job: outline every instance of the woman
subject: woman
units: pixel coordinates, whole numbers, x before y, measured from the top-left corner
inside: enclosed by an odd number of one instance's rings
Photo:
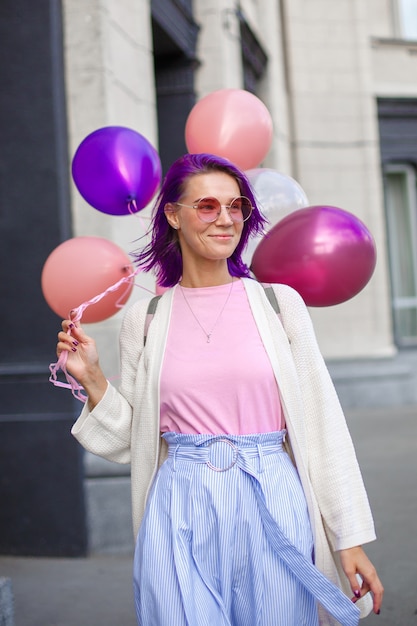
[[[211,155],[186,155],[174,163],[166,176],[155,207],[151,243],[137,255],[137,263],[145,270],[155,270],[160,285],[167,288],[149,325],[148,302],[139,300],[126,313],[120,334],[121,380],[119,391],[109,384],[100,368],[95,345],[78,324],[66,319],[59,334],[57,353],[68,351],[67,370],[84,386],[89,400],[71,432],[87,450],[114,461],[131,464],[133,520],[136,543],[134,575],[137,616],[139,625],[317,626],[352,625],[372,609],[378,614],[384,591],[374,568],[360,545],[375,538],[372,516],[343,413],[317,345],[308,312],[300,296],[288,286],[273,285],[281,316],[272,309],[262,286],[252,279],[240,256],[250,235],[262,230],[263,220],[246,177],[232,163]]]

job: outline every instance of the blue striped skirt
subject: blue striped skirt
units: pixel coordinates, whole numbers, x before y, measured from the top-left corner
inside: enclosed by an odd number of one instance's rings
[[[168,458],[161,467],[153,484],[137,539],[134,562],[134,588],[138,626],[318,626],[317,600],[321,602],[345,626],[357,626],[359,611],[351,601],[320,574],[313,564],[313,538],[305,498],[296,469],[282,447],[285,431],[244,436],[164,434],[170,450]]]

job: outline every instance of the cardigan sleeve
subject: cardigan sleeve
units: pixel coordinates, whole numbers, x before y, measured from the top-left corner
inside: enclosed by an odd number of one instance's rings
[[[278,287],[277,294],[284,326],[290,341],[291,349],[298,376],[301,393],[305,423],[308,473],[330,544],[334,550],[345,549],[375,540],[374,524],[368,500],[353,444],[336,391],[318,345],[309,313],[301,297],[291,288],[283,285]]]
[[[132,415],[132,407],[139,361],[141,357],[143,346],[143,333],[147,302],[139,301],[129,308],[123,320],[119,337],[120,349],[120,385],[119,390],[109,383],[105,394],[99,403],[90,412],[86,403],[71,432],[83,447],[93,453],[109,460],[121,463],[130,463],[131,459],[130,449],[131,443]]]

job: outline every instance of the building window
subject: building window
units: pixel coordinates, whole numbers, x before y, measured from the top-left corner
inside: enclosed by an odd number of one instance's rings
[[[258,90],[258,85],[265,72],[268,58],[259,41],[250,27],[242,12],[238,11],[239,24],[240,28],[241,51],[244,82],[244,89],[256,94]]]
[[[395,4],[394,8],[396,27],[397,34],[401,39],[417,41],[417,0],[394,0]]]
[[[388,164],[384,172],[389,254],[390,258],[391,284],[394,325],[394,332],[397,344],[401,347],[417,346],[417,184],[416,169],[410,164]]]

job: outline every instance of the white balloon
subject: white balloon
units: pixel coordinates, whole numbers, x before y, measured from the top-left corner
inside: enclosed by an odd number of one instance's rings
[[[252,187],[258,207],[268,221],[265,227],[265,233],[286,216],[296,210],[309,206],[309,201],[304,191],[297,181],[291,177],[281,173],[276,170],[267,168],[246,169],[245,173]],[[253,254],[263,235],[258,235],[250,239],[242,257],[245,263],[250,266]]]
[[[310,204],[304,191],[296,180],[273,169],[261,168],[249,169],[245,172],[252,186],[259,207],[262,212],[269,221],[269,225],[268,229],[274,225],[281,219],[295,210],[306,207]]]

